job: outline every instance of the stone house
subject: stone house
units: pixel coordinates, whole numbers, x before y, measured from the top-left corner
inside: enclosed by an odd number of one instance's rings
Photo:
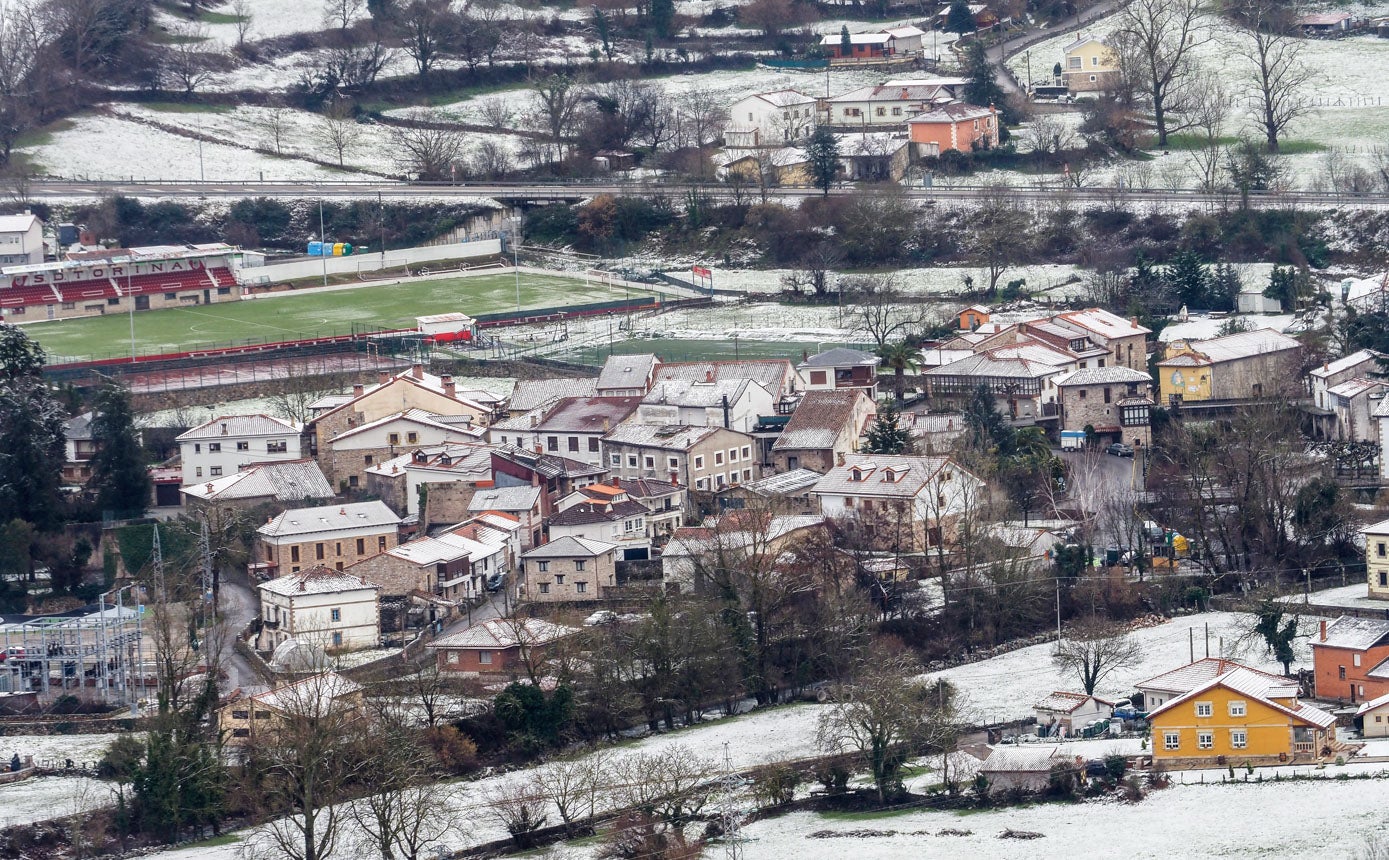
[[[366,470],[379,463],[420,448],[451,444],[483,443],[486,429],[475,425],[471,415],[451,416],[435,415],[419,409],[408,409],[346,430],[330,439],[318,449],[317,458],[324,471],[340,485],[345,481],[348,488],[365,486]]]
[[[334,672],[329,671],[260,693],[236,698],[218,710],[218,729],[231,745],[244,745],[254,743],[256,739],[273,733],[287,716],[321,719],[327,716],[347,724],[360,717],[363,706],[363,686]]]
[[[1123,442],[1137,447],[1151,444],[1150,411],[1154,404],[1150,394],[1152,380],[1148,374],[1120,366],[1080,369],[1057,379],[1058,405],[1061,431],[1083,431],[1091,427],[1101,442]]]
[[[598,600],[604,596],[604,590],[616,587],[616,563],[621,552],[617,545],[603,541],[567,536],[523,552],[515,587],[517,602],[581,602]]]
[[[876,414],[875,405],[861,388],[846,388],[830,390],[810,390],[805,393],[771,448],[774,472],[788,472],[803,468],[824,474],[843,458],[859,449],[859,441]]]
[[[401,518],[380,501],[367,502],[287,510],[257,529],[257,542],[252,561],[258,569],[293,574],[312,567],[330,566],[339,570],[398,544]]]
[[[491,446],[470,444],[447,444],[418,449],[366,468],[366,486],[368,491],[385,501],[391,508],[404,516],[418,515],[424,524],[457,522],[465,518],[469,501],[476,490],[493,486],[491,467]],[[420,511],[421,488],[428,510]]]
[[[1302,347],[1299,341],[1271,330],[1261,329],[1204,340],[1175,340],[1168,344],[1166,357],[1157,364],[1162,403],[1246,400],[1278,396],[1297,379]]]
[[[361,577],[322,566],[315,566],[297,573],[285,575],[259,585],[261,629],[257,646],[259,650],[268,652],[291,637],[318,646],[326,651],[341,650],[345,651],[377,647],[380,637],[379,586]]]
[[[603,438],[608,472],[624,480],[644,477],[670,479],[671,483],[698,490],[715,491],[724,486],[752,480],[760,476],[754,450],[755,441],[752,436],[719,427],[656,426],[628,422],[617,426]]]

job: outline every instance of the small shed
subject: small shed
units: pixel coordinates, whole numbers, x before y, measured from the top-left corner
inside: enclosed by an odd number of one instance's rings
[[[1237,297],[1237,308],[1239,313],[1262,313],[1277,314],[1282,312],[1282,301],[1276,298],[1265,296],[1261,290],[1241,291]]]
[[[1055,691],[1034,706],[1039,734],[1045,729],[1045,735],[1063,737],[1077,734],[1087,726],[1098,720],[1109,720],[1115,706],[1113,702],[1087,694],[1062,691]]]
[[[1305,15],[1296,19],[1295,24],[1308,36],[1321,36],[1341,34],[1347,32],[1351,29],[1352,17],[1349,13],[1341,12],[1324,12]]]
[[[1359,707],[1356,713],[1356,720],[1362,722],[1361,737],[1366,738],[1380,738],[1389,737],[1389,693],[1366,702]]]

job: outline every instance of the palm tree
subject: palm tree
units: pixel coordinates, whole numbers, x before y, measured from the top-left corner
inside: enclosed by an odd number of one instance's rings
[[[893,344],[884,344],[876,350],[876,354],[881,360],[884,366],[892,369],[894,373],[894,393],[899,406],[904,403],[905,374],[908,370],[917,371],[921,366],[921,355],[918,349],[904,341]]]

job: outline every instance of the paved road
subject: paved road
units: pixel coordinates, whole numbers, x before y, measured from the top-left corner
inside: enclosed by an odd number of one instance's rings
[[[996,68],[996,81],[1003,90],[1011,95],[1024,96],[1023,88],[1028,82],[1021,86],[1005,68],[1006,61],[1031,45],[1058,35],[1077,30],[1092,22],[1109,14],[1122,4],[1119,0],[1103,0],[1093,6],[1047,27],[1034,26],[986,49],[985,56]],[[1060,57],[1052,57],[1041,68],[1050,69]]]
[[[731,197],[729,186],[718,184],[703,185],[669,182],[496,183],[461,185],[380,181],[317,183],[285,182],[208,183],[186,182],[151,183],[59,181],[36,182],[28,191],[34,199],[59,199],[117,194],[166,199],[260,196],[282,198],[373,198],[379,193],[396,197],[486,197],[528,202],[575,201],[599,194],[682,197],[693,190],[717,197]],[[1036,187],[1012,187],[1008,191],[1021,201],[1049,202],[1064,193],[1075,203],[1113,203],[1118,200],[1193,207],[1238,205],[1238,194],[1106,187],[1067,188],[1039,183]],[[1267,192],[1250,194],[1250,207],[1299,209],[1333,207],[1389,209],[1389,193],[1341,194],[1321,192]],[[917,200],[943,202],[969,200],[999,193],[996,186],[957,185],[928,188],[901,187],[900,192]],[[821,194],[814,188],[769,188],[769,198],[794,201]],[[847,184],[830,190],[833,196],[856,196],[862,189]]]
[[[473,608],[469,611],[465,611],[453,622],[445,626],[440,635],[448,635],[466,630],[470,627],[491,619],[501,617],[505,614],[509,607],[504,589],[489,596],[487,601]]]
[[[219,612],[224,622],[224,638],[221,654],[227,676],[226,685],[228,691],[238,688],[245,690],[257,690],[266,684],[246,658],[232,647],[233,638],[255,617],[259,610],[259,602],[244,571],[224,569],[220,577],[219,600]]]

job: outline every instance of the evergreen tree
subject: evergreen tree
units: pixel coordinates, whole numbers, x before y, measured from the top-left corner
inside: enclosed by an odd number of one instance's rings
[[[864,453],[881,454],[900,454],[908,452],[911,444],[909,432],[899,424],[899,410],[891,400],[884,399],[879,406],[875,419],[868,429],[865,442],[862,449]]]
[[[61,512],[60,484],[65,438],[63,409],[40,375],[46,358],[42,349],[16,326],[0,325],[0,406],[0,522],[23,519],[44,530],[57,524]]]
[[[96,491],[98,503],[102,510],[113,512],[122,517],[142,516],[148,507],[151,491],[151,483],[136,429],[128,389],[116,384],[106,384],[97,394],[91,430],[95,452],[92,462],[92,483]]]
[[[972,444],[977,448],[1006,454],[1011,452],[1014,430],[1005,420],[995,407],[994,397],[986,385],[981,385],[976,388],[964,410],[964,422]]]
[[[808,158],[810,174],[814,185],[822,190],[824,196],[828,197],[828,192],[837,178],[839,169],[839,153],[837,141],[828,126],[817,126],[806,144],[805,149]]]
[[[967,81],[963,91],[964,99],[967,103],[983,107],[996,107],[1001,113],[1000,132],[1000,141],[1007,137],[1002,123],[1013,122],[1005,94],[997,82],[994,66],[988,60],[983,46],[977,42],[971,42],[965,47],[964,70]]]
[[[969,6],[965,0],[953,0],[948,9],[944,30],[955,33],[963,37],[966,34],[975,32],[977,28]]]
[[[651,0],[650,13],[651,24],[657,35],[663,38],[670,38],[675,14],[674,0]]]
[[[1163,273],[1163,278],[1176,294],[1178,302],[1189,309],[1216,310],[1224,310],[1229,309],[1224,307],[1213,307],[1210,292],[1210,281],[1204,265],[1195,253],[1188,251],[1175,253]]]
[[[611,63],[613,57],[613,53],[611,25],[601,9],[596,6],[593,9],[593,24],[605,55]]]
[[[1269,282],[1263,293],[1266,297],[1277,298],[1282,302],[1284,312],[1296,310],[1300,298],[1311,293],[1313,289],[1310,278],[1306,271],[1289,266],[1285,267],[1275,266],[1270,273]]]
[[[1226,154],[1226,170],[1234,187],[1240,191],[1242,208],[1248,209],[1249,194],[1254,191],[1267,191],[1274,185],[1281,173],[1280,164],[1256,143],[1245,140],[1227,149]]]
[[[1214,302],[1218,302],[1223,306],[1233,310],[1237,305],[1238,296],[1242,289],[1243,285],[1238,273],[1230,263],[1221,263],[1215,266],[1210,278],[1209,289]]]
[[[852,56],[852,39],[846,24],[841,27],[840,40],[840,54],[843,58]]]

